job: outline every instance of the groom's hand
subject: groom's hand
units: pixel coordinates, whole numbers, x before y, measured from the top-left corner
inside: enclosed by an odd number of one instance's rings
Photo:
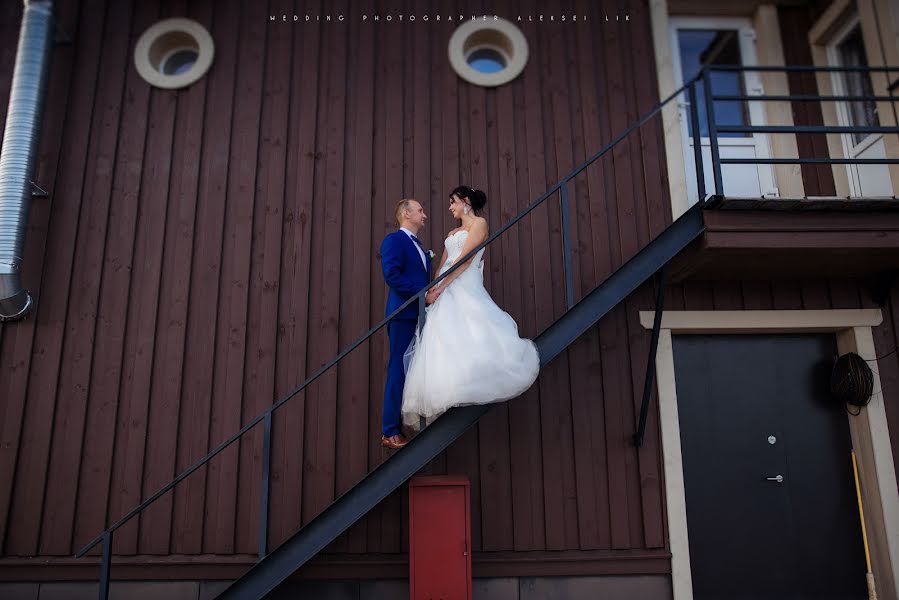
[[[425,298],[427,305],[433,304],[439,296],[440,294],[437,287],[435,287],[428,291]]]

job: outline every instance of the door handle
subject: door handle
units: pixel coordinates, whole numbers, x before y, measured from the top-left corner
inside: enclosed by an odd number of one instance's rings
[[[766,479],[769,481],[774,481],[778,483],[783,483],[784,479],[782,475],[779,474],[773,477],[767,477]]]

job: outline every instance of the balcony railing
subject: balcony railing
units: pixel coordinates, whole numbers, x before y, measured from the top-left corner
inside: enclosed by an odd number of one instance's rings
[[[899,164],[899,157],[887,158],[812,157],[794,158],[721,158],[717,134],[724,133],[795,134],[800,133],[825,134],[868,133],[899,134],[899,126],[843,126],[823,125],[817,126],[803,125],[799,126],[769,125],[748,126],[742,125],[721,125],[716,121],[714,101],[757,102],[899,102],[899,96],[892,95],[893,90],[899,86],[899,78],[888,87],[889,95],[731,95],[714,94],[711,83],[711,74],[716,71],[733,72],[782,72],[786,73],[853,72],[871,73],[882,72],[887,74],[899,72],[899,67],[825,67],[800,65],[774,66],[707,65],[688,88],[691,110],[691,125],[697,172],[697,184],[700,198],[704,198],[706,193],[702,167],[698,112],[695,87],[698,82],[702,82],[706,108],[715,196],[724,196],[724,189],[721,166],[731,164],[777,165],[782,164],[843,164],[856,165]],[[899,124],[894,104],[893,109],[894,123]]]

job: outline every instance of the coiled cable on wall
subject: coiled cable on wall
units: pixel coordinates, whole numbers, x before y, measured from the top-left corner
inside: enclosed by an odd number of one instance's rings
[[[840,356],[835,360],[831,374],[830,387],[831,394],[835,400],[845,405],[850,414],[856,415],[860,413],[860,408],[866,405],[870,402],[873,392],[873,373],[865,360],[856,353],[850,352]],[[858,407],[858,411],[853,411],[850,406]]]

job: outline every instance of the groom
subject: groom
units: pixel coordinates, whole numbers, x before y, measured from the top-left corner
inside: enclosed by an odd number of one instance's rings
[[[385,312],[388,316],[406,301],[430,283],[430,256],[416,235],[422,230],[427,217],[421,204],[413,199],[403,199],[397,204],[395,214],[399,229],[387,235],[381,244],[380,251],[383,275],[389,288]],[[400,449],[408,442],[400,430],[402,400],[405,378],[403,356],[413,338],[419,314],[418,302],[409,305],[388,324],[390,352],[382,415],[382,431],[381,444],[387,448]]]

